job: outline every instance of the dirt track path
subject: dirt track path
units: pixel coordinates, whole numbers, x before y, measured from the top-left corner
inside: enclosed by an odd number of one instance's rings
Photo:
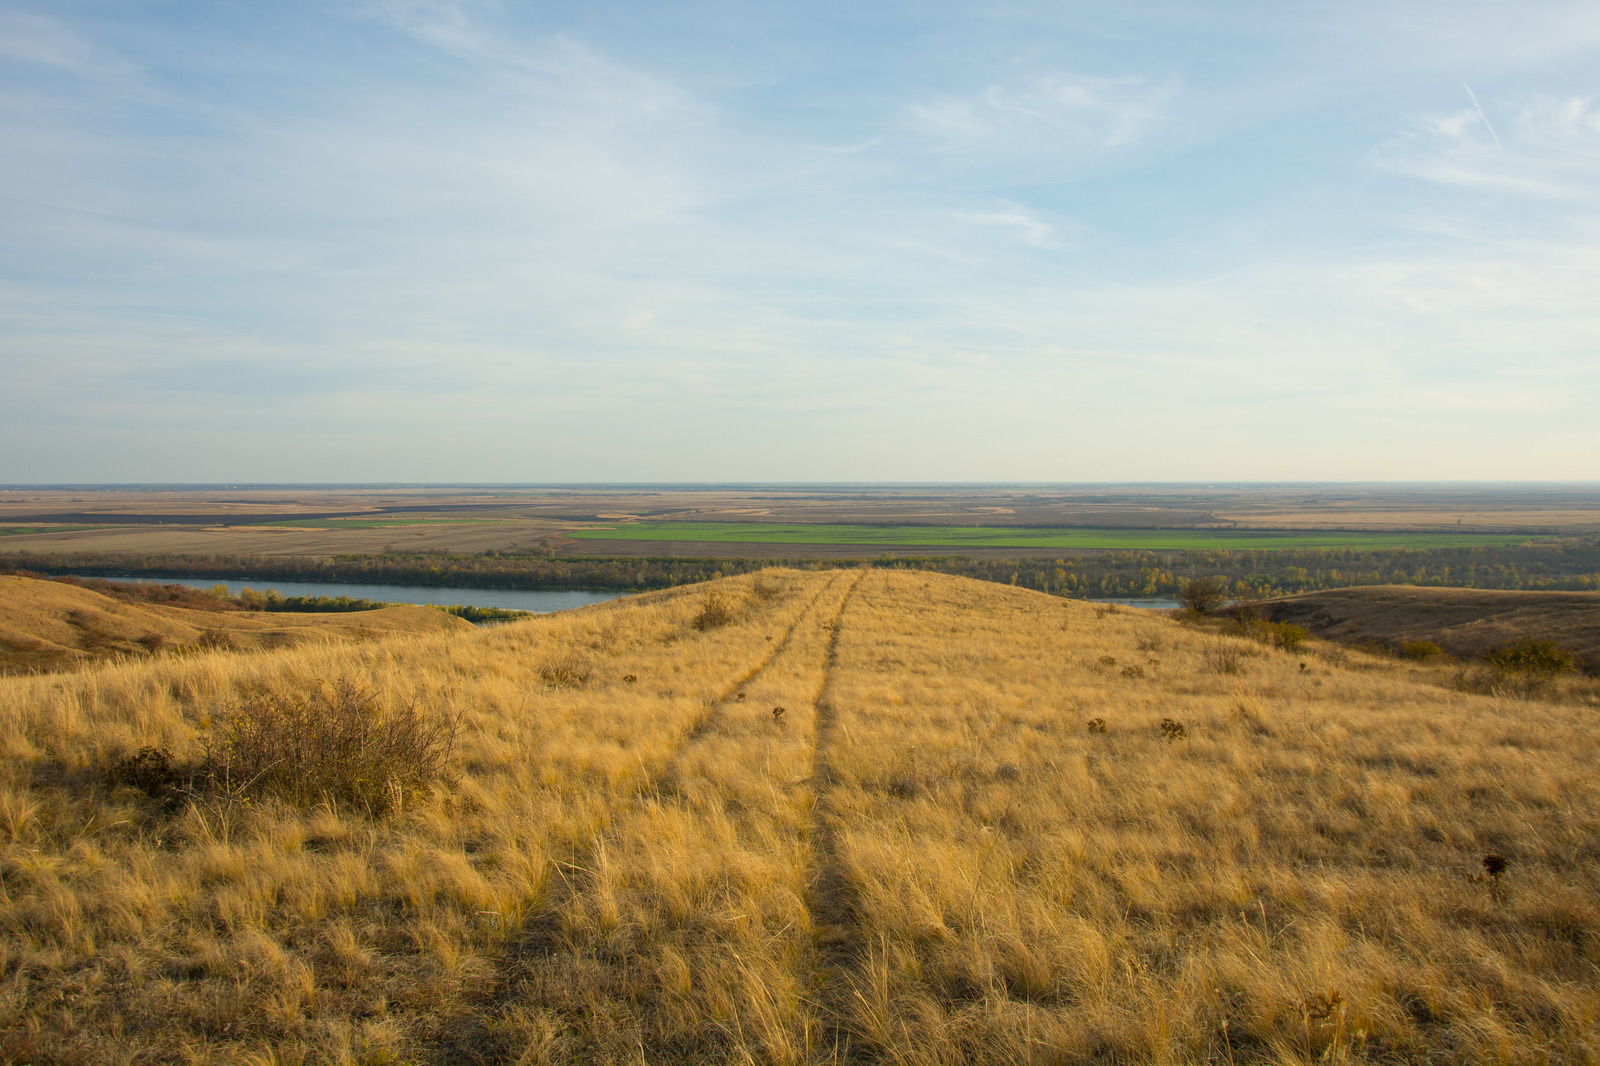
[[[724,682],[642,788],[578,854],[560,862],[543,904],[510,945],[493,992],[479,1011],[456,1026],[436,1057],[441,1061],[515,1061],[533,1042],[548,1041],[545,1057],[557,1061],[807,1061],[824,1034],[815,1009],[815,923],[807,906],[813,880],[817,741],[824,727],[820,710],[843,614],[862,574],[840,571],[821,583],[762,657]]]

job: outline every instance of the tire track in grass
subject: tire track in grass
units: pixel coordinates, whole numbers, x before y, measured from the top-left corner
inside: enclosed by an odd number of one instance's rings
[[[620,825],[647,803],[661,798],[646,776],[645,786],[612,816],[582,851],[566,860],[555,859],[556,873],[537,912],[528,917],[502,956],[494,986],[479,1008],[456,1024],[431,1047],[433,1061],[456,1063],[499,1062],[503,1056],[494,1030],[497,1017],[519,1005],[525,987],[536,978],[538,968],[555,964],[569,950],[563,934],[563,920],[581,896],[602,883],[608,845]],[[659,764],[664,770],[682,761],[685,750],[695,745],[719,719],[724,708],[743,690],[782,663],[808,620],[814,621],[818,605],[848,577],[842,573],[828,578],[796,613],[784,631],[749,668],[718,688],[707,713],[693,719],[672,748],[662,754]]]
[[[762,676],[789,648],[795,635],[826,594],[837,585],[842,574],[825,581],[784,632],[782,637],[773,642],[766,655],[747,671],[722,688],[706,713],[692,724],[682,746],[691,743],[709,729],[721,710],[745,688]]]
[[[814,1023],[823,1030],[828,1062],[875,1061],[872,1049],[853,1045],[846,1024],[849,1002],[858,986],[861,937],[857,888],[842,868],[839,836],[828,798],[834,780],[830,754],[839,743],[840,723],[833,689],[846,606],[849,600],[848,594],[836,617],[829,640],[823,676],[814,701],[814,737],[810,786],[813,794],[810,824],[811,872],[807,902],[815,935],[811,982],[814,992],[813,1003],[821,1015]]]
[[[733,1006],[724,1015],[703,1011],[695,1028],[658,1020],[640,1046],[646,1062],[742,1062],[797,1063],[809,1061],[816,1028],[809,996],[811,928],[806,900],[810,878],[809,847],[816,698],[825,685],[835,632],[861,577],[860,571],[831,580],[792,632],[794,640],[757,675],[747,679],[750,699],[726,702],[710,726],[680,749],[656,816],[699,833],[714,889],[709,891],[704,870],[683,869],[654,884],[631,884],[629,902],[636,907],[655,890],[694,897],[696,910],[684,925],[662,929],[658,938],[647,942],[639,969],[648,971],[670,952],[687,961],[687,985],[702,993],[701,999]],[[632,1005],[641,1016],[659,1012],[661,1003],[635,1001]],[[634,845],[663,822],[635,826]],[[733,912],[737,919],[724,925],[713,916]],[[722,964],[737,959],[734,972]]]

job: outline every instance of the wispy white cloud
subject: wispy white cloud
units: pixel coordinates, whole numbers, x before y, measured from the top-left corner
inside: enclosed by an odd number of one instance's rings
[[[1410,131],[1382,145],[1374,159],[1387,169],[1448,185],[1478,189],[1600,209],[1600,110],[1592,96],[1555,97],[1534,95],[1506,106],[1509,117],[1502,140],[1473,94],[1472,107],[1447,114],[1424,117]]]
[[[1003,210],[983,212],[956,212],[954,217],[970,222],[997,227],[1014,232],[1023,243],[1042,249],[1053,249],[1061,246],[1056,236],[1056,227],[1017,205],[1009,205]]]
[[[1063,73],[1052,73],[1017,82],[992,84],[973,96],[947,96],[911,105],[911,113],[929,129],[952,136],[979,138],[1010,134],[1037,136],[1042,132],[1065,135],[1110,148],[1130,144],[1142,138],[1150,127],[1161,121],[1176,93],[1171,84],[1155,83],[1141,76],[1100,77]]]

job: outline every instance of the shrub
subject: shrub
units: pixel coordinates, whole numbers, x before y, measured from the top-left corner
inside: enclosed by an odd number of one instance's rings
[[[546,684],[555,687],[578,687],[588,681],[592,673],[592,667],[587,661],[571,655],[546,662],[540,669],[540,675]]]
[[[1197,616],[1207,616],[1219,609],[1227,601],[1227,582],[1219,576],[1191,579],[1184,584],[1179,599],[1184,609]]]
[[[1295,652],[1300,650],[1310,636],[1308,629],[1289,623],[1267,623],[1270,627],[1271,641],[1274,646],[1289,652]]]
[[[108,785],[135,788],[151,798],[171,801],[176,799],[187,783],[188,774],[174,760],[172,752],[166,748],[146,747],[118,760],[107,769],[105,775]]]
[[[371,692],[348,680],[339,680],[304,695],[263,692],[244,697],[217,715],[205,743],[206,773],[212,785],[234,795],[271,795],[302,807],[330,801],[349,803],[376,815],[398,811],[405,796],[444,776],[454,744],[457,723],[455,717],[426,713],[413,703],[385,708]]]
[[[201,648],[209,650],[232,650],[236,647],[232,637],[222,630],[212,629],[206,629],[201,632],[198,642]]]
[[[690,623],[695,629],[703,631],[727,625],[733,621],[733,612],[720,593],[713,591],[707,593],[699,610]]]
[[[1573,656],[1549,641],[1532,638],[1528,638],[1487,651],[1484,658],[1491,665],[1501,670],[1554,675],[1571,670],[1575,664]]]
[[[1164,738],[1169,741],[1185,740],[1188,732],[1182,723],[1172,718],[1164,718],[1160,725],[1160,730]]]
[[[1207,669],[1218,674],[1236,675],[1242,672],[1244,654],[1240,648],[1233,644],[1225,641],[1219,641],[1206,650],[1204,662]]]
[[[1443,648],[1434,642],[1423,640],[1407,640],[1400,642],[1396,650],[1401,657],[1409,660],[1420,661],[1426,661],[1443,656],[1444,652]]]
[[[1108,729],[1106,721],[1103,717],[1096,717],[1089,720],[1087,724],[1087,728],[1090,733],[1097,734],[1103,734],[1107,733]]]

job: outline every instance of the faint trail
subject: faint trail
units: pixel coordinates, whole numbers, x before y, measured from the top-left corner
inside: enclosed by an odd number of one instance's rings
[[[542,906],[524,921],[518,935],[503,948],[495,987],[470,1016],[460,1019],[432,1044],[432,1061],[448,1063],[499,1062],[487,1020],[519,1000],[519,992],[530,967],[538,967],[540,959],[553,959],[567,951],[561,928],[562,915],[573,901],[592,888],[608,842],[629,812],[653,797],[641,792],[625,803],[583,850],[566,861],[556,859],[556,874],[548,884]],[[681,761],[685,750],[711,730],[725,707],[742,689],[785,660],[803,626],[816,619],[819,604],[849,576],[840,573],[825,580],[760,659],[720,689],[709,711],[695,719],[661,759],[662,778],[671,778],[673,766]],[[842,598],[832,624],[836,635],[838,617],[861,575],[857,574]],[[658,786],[671,786],[658,778]]]
[[[810,828],[810,840],[814,866],[806,902],[816,934],[815,981],[820,1026],[831,1035],[833,1062],[861,1059],[859,1050],[853,1057],[850,1035],[845,1026],[848,1002],[857,983],[859,943],[858,891],[844,872],[839,857],[839,841],[827,796],[835,780],[831,757],[839,742],[840,725],[832,691],[846,609],[861,580],[860,574],[846,595],[834,620],[823,674],[814,703],[815,739],[813,749],[811,784],[814,796]]]
[[[791,645],[794,637],[830,590],[836,587],[844,575],[840,575],[827,580],[801,610],[779,639],[773,642],[767,654],[745,673],[737,677],[721,690],[706,714],[698,718],[690,727],[679,749],[696,740],[710,729],[728,703],[737,696],[738,692],[759,678],[778,662]]]

